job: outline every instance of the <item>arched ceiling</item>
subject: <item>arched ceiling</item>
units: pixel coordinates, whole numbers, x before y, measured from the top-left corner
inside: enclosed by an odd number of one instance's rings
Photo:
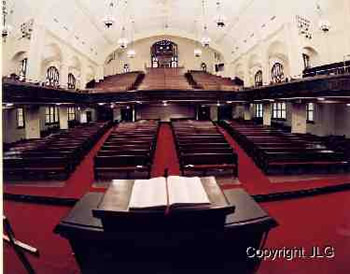
[[[271,0],[220,0],[223,14],[226,18],[226,25],[223,29],[217,27],[215,19],[218,14],[216,0],[204,0],[207,12],[206,19],[204,19],[202,9],[202,0],[114,0],[113,15],[117,22],[110,28],[105,28],[102,20],[108,13],[109,0],[10,0],[16,8],[13,17],[17,19],[19,24],[23,22],[26,17],[36,17],[46,28],[65,41],[94,60],[102,61],[111,52],[107,52],[117,47],[117,42],[121,35],[122,26],[125,25],[129,38],[139,39],[160,34],[176,35],[200,41],[203,33],[204,20],[208,25],[208,32],[212,42],[211,46],[222,53],[227,61],[232,60],[254,45],[265,36],[277,29],[294,14],[303,9],[314,9],[316,1],[329,1],[327,0],[314,0],[310,1],[300,0],[289,1]],[[132,34],[130,34],[131,25],[134,25]]]

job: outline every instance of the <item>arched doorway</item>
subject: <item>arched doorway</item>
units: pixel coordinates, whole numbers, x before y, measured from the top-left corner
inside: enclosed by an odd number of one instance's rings
[[[178,67],[178,49],[177,44],[171,41],[167,40],[162,40],[153,44],[151,48],[151,62],[152,68],[156,68],[160,67],[171,68]]]

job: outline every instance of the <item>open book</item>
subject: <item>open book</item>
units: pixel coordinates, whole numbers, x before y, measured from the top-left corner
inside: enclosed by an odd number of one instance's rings
[[[129,210],[156,209],[163,209],[177,207],[194,207],[199,206],[206,207],[210,207],[210,202],[206,192],[201,182],[199,177],[189,177],[171,176],[167,178],[161,177],[145,180],[135,180],[129,203]]]

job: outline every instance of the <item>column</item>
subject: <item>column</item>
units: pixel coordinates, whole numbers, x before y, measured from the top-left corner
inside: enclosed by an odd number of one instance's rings
[[[248,104],[244,104],[244,120],[248,121],[252,119],[252,114],[250,104],[249,102]]]
[[[80,90],[84,90],[86,86],[87,82],[86,76],[87,72],[87,66],[86,62],[82,62],[80,74],[80,84],[79,88]]]
[[[350,37],[349,35],[345,35],[348,37],[347,40],[347,49],[345,53],[346,54],[350,54]],[[344,13],[349,14],[350,12],[350,1],[345,1],[346,5],[347,4],[346,8],[346,12]],[[347,22],[344,23],[348,25],[349,27],[350,25],[350,16],[344,16],[345,18],[344,17],[345,21],[347,18]],[[348,57],[350,58],[349,55]]]
[[[68,72],[69,74],[68,65],[66,63],[62,63],[60,70],[60,75],[59,80],[61,89],[62,88],[68,88]]]
[[[294,133],[298,133],[305,134],[307,130],[307,125],[306,108],[306,104],[304,103],[293,103],[292,106],[292,125],[291,132]]]
[[[113,121],[120,121],[121,119],[121,109],[119,107],[115,107],[113,110]]]
[[[245,118],[244,117],[244,109],[243,105],[235,105],[233,108],[233,119]]]
[[[25,138],[28,139],[40,138],[40,107],[38,106],[32,106],[34,107],[30,107],[26,108],[25,115]]]
[[[216,106],[211,106],[210,109],[210,119],[213,121],[218,121],[218,107]]]
[[[104,79],[104,66],[105,65],[101,64],[97,66],[96,81],[98,82]]]
[[[263,74],[263,85],[269,85],[271,81],[271,73],[270,60],[266,49],[265,53],[264,51],[265,56],[263,60],[262,68]]]
[[[272,104],[270,103],[263,103],[263,125],[267,126],[271,126],[272,112]]]
[[[290,79],[291,77],[295,79],[296,78],[302,78],[302,73],[304,69],[304,67],[302,55],[302,47],[301,38],[302,38],[298,33],[295,20],[292,20],[292,22],[288,24],[285,25],[285,34],[287,43],[288,51],[289,74],[288,76],[286,73],[285,77]]]
[[[68,123],[68,107],[64,106],[59,106],[59,119],[60,129],[67,129],[69,128]]]
[[[87,116],[86,109],[81,108],[79,117],[80,119],[79,118],[80,123],[85,124],[83,123],[87,123]]]
[[[248,56],[245,56],[244,59],[244,87],[249,87],[251,86],[249,64]]]
[[[41,70],[41,62],[42,60],[41,55],[43,51],[45,36],[45,29],[40,24],[35,21],[34,24],[34,29],[31,38],[30,43],[30,47],[28,53],[28,60],[27,73],[26,77],[27,81],[39,81],[42,79]]]

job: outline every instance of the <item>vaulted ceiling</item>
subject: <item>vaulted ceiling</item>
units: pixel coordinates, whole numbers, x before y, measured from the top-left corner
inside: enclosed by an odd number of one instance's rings
[[[115,24],[109,29],[104,26],[102,20],[108,13],[110,0],[9,0],[14,10],[12,21],[19,25],[27,18],[34,17],[57,36],[70,43],[73,47],[95,59],[103,60],[111,51],[117,47],[117,42],[121,35],[122,26],[124,25],[130,38],[131,34],[134,40],[161,34],[177,35],[196,40],[200,40],[202,36],[204,23],[207,22],[209,35],[212,41],[211,46],[219,51],[228,59],[243,52],[256,44],[257,41],[280,27],[292,14],[302,10],[311,10],[315,8],[315,3],[323,0],[314,0],[310,1],[300,0],[289,1],[285,0],[221,0],[221,14],[226,17],[226,24],[224,28],[218,28],[216,24],[215,19],[218,14],[217,5],[218,0],[204,0],[207,15],[203,17],[202,0],[114,0],[113,15],[116,20]]]

